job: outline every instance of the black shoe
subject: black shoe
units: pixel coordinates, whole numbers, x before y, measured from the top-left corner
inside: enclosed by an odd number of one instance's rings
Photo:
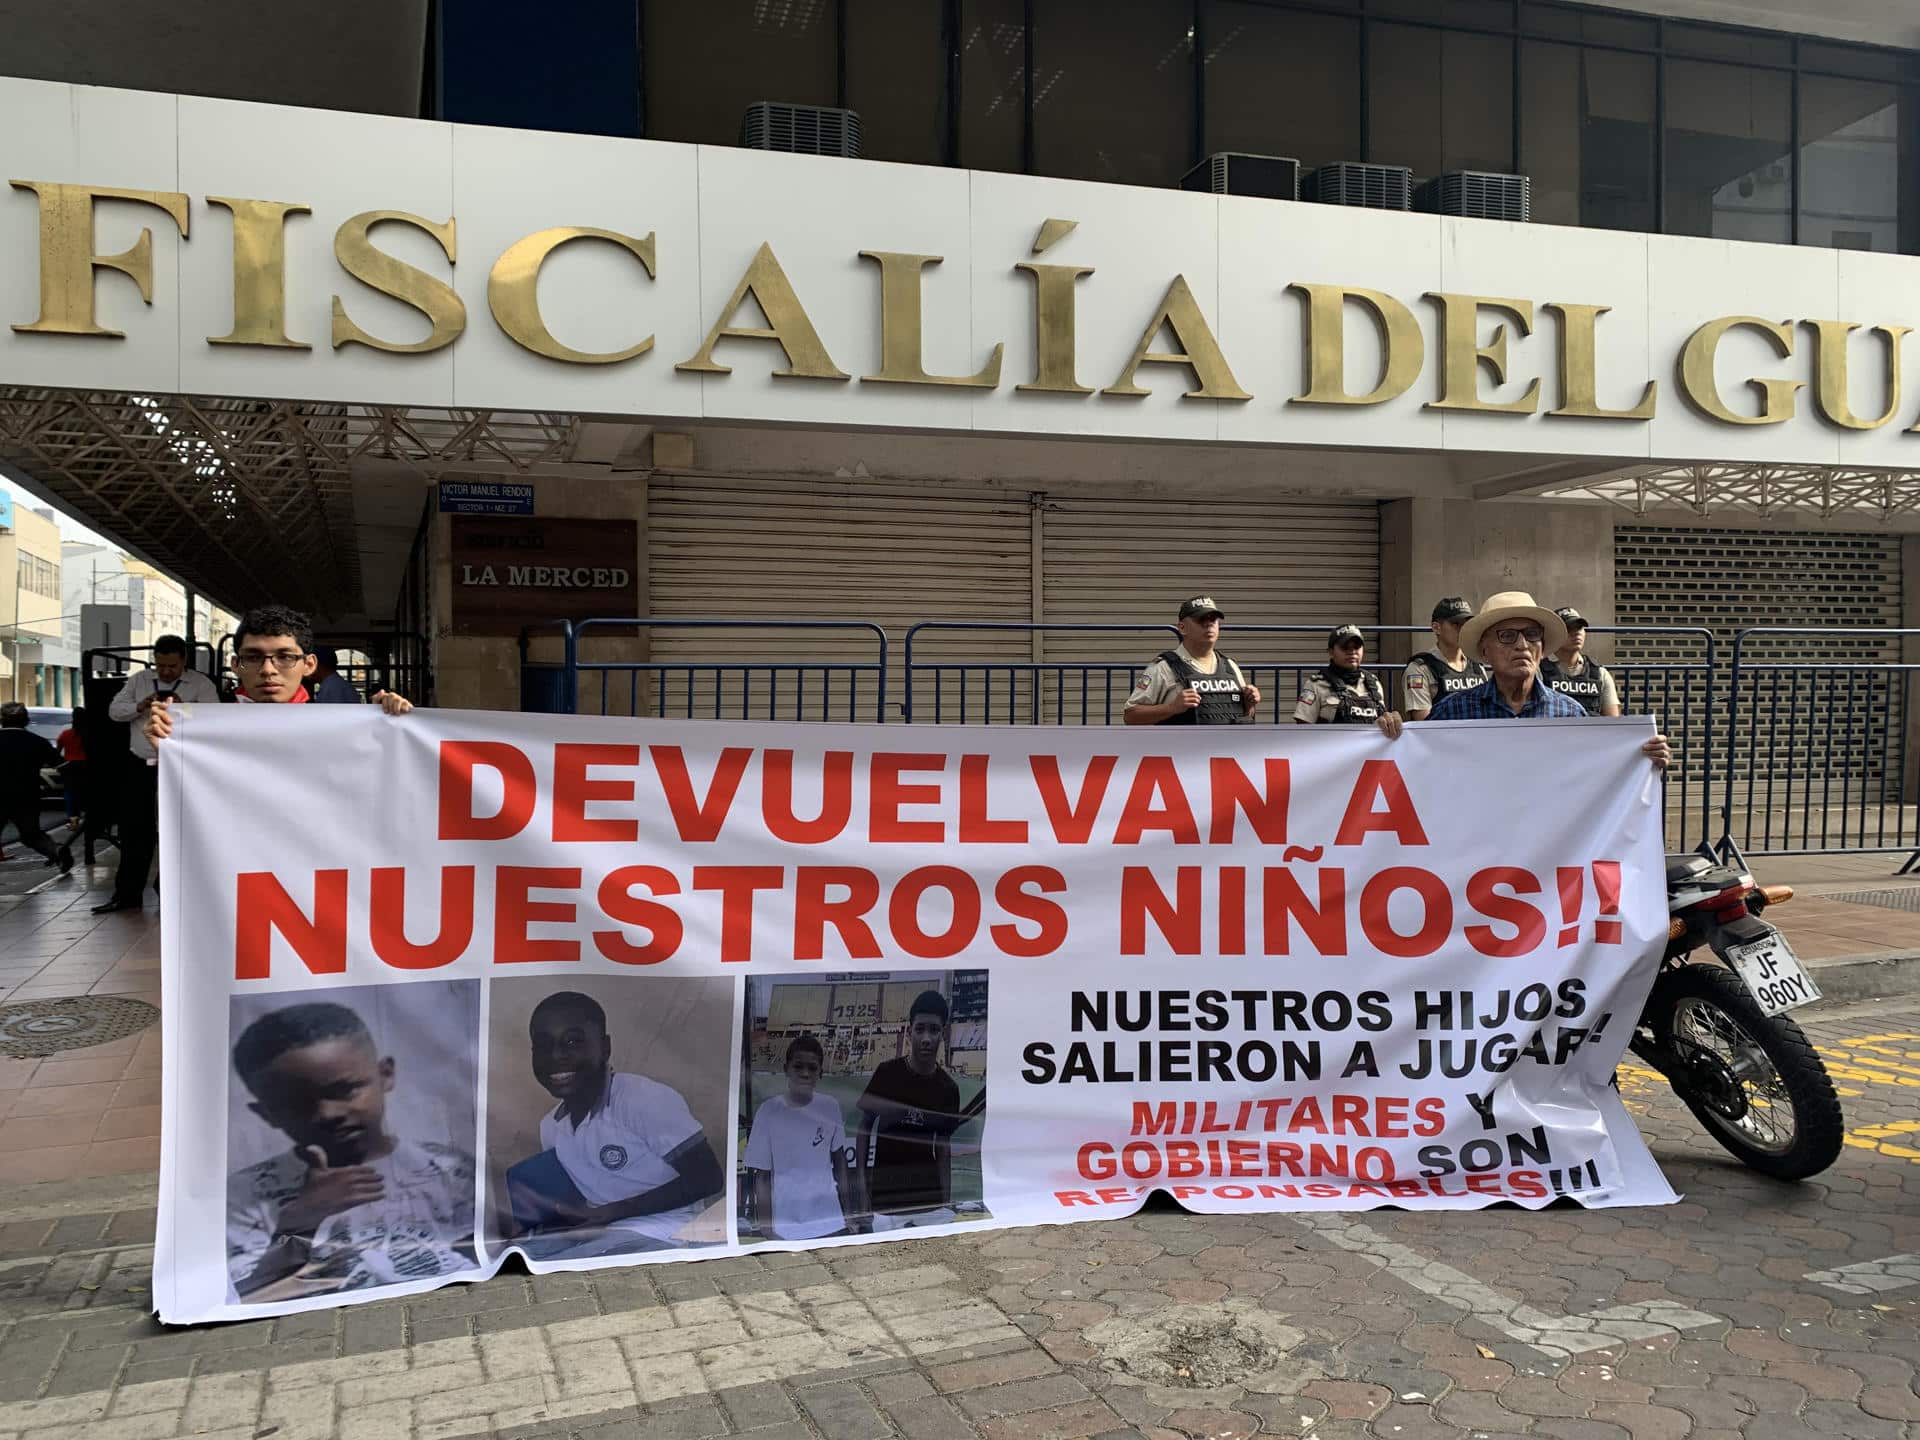
[[[57,861],[60,871],[63,876],[71,872],[75,864],[74,856],[70,846],[63,846],[58,852]]]
[[[93,907],[91,913],[97,915],[112,913],[125,910],[137,910],[141,908],[141,902],[137,900],[127,900],[116,897],[101,905]]]

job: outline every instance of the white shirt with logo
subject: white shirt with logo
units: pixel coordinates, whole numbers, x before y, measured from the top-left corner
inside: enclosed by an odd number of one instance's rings
[[[847,1147],[841,1107],[833,1098],[815,1093],[805,1106],[795,1106],[784,1094],[765,1101],[755,1115],[744,1156],[745,1166],[771,1174],[773,1235],[782,1240],[807,1240],[837,1233],[845,1226],[832,1163]]]
[[[704,1132],[680,1094],[670,1087],[635,1073],[611,1073],[601,1104],[576,1127],[558,1106],[540,1120],[541,1146],[552,1149],[583,1198],[593,1206],[624,1202],[677,1179],[677,1172],[665,1157]],[[705,1207],[698,1201],[676,1209],[619,1220],[615,1227],[667,1242]]]

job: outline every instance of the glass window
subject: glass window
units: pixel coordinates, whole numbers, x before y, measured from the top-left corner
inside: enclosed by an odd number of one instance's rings
[[[1202,34],[1205,45],[1205,153],[1232,151],[1290,156],[1301,160],[1305,168],[1360,157],[1360,22],[1342,17],[1281,10],[1239,0],[1209,0],[1204,13]]]
[[[1034,166],[1042,174],[1141,185],[1174,186],[1192,163],[1192,5],[1174,0],[1133,0],[1121,6],[1106,0],[1034,0]]]
[[[435,6],[432,37],[437,50],[436,92],[432,98],[433,118],[486,125],[618,136],[640,135],[638,27],[634,7],[574,4],[545,7],[537,25],[506,23],[498,6],[483,4]]]
[[[1908,193],[1903,194],[1903,177],[1913,173],[1911,93],[1878,83],[1803,76],[1800,85],[1800,139],[1799,240],[1805,244],[1890,252],[1912,251],[1913,213]]]
[[[1792,41],[1789,37],[1717,26],[1669,22],[1665,31],[1665,48],[1671,53],[1734,61],[1785,65],[1793,63]]]
[[[1523,31],[1530,34],[1605,44],[1651,48],[1657,43],[1658,27],[1655,21],[1589,11],[1564,9],[1528,1],[1522,5],[1521,20]]]
[[[838,41],[835,0],[704,0],[699,4],[650,4],[645,7],[644,59],[648,135],[654,139],[699,143],[738,144],[746,108],[761,100],[830,107],[838,103]]]
[[[1440,23],[1511,31],[1513,27],[1513,6],[1510,0],[1369,0],[1368,13],[1378,16],[1389,16]]]
[[[1522,52],[1522,171],[1531,177],[1532,217],[1543,222],[1640,231],[1655,229],[1655,61],[1651,56],[1529,41]]]
[[[1893,79],[1920,78],[1920,55],[1899,51],[1802,40],[1799,47],[1800,64],[1803,69],[1854,75],[1866,78]]]
[[[1025,133],[1025,28],[1023,0],[963,0],[960,9],[960,164],[971,169],[1019,171],[1024,168],[1023,148]]]
[[[1368,36],[1370,153],[1366,158],[1373,163],[1411,166],[1417,179],[1452,170],[1507,172],[1513,168],[1512,102],[1512,39],[1390,24],[1372,24]]]
[[[946,58],[942,30],[942,0],[846,0],[846,104],[860,114],[863,157],[939,165],[946,161]]]
[[[1670,233],[1783,243],[1790,240],[1790,77],[1781,72],[1691,61],[1671,61],[1666,71],[1666,228]]]

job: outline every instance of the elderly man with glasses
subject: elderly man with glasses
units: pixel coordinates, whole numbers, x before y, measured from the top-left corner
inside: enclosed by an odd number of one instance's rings
[[[1461,647],[1468,656],[1476,656],[1490,667],[1493,676],[1482,685],[1443,696],[1426,717],[1431,721],[1558,718],[1586,718],[1587,712],[1579,702],[1547,685],[1540,675],[1543,656],[1566,645],[1566,624],[1556,613],[1537,605],[1527,592],[1503,592],[1490,597],[1476,615],[1461,626]],[[1657,734],[1642,747],[1656,768],[1665,769],[1672,759],[1668,738]]]

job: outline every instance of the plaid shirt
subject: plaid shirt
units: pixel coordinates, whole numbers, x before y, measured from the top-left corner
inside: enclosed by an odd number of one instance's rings
[[[1564,718],[1585,718],[1588,712],[1579,702],[1550,687],[1536,675],[1528,698],[1517,713],[1500,694],[1495,681],[1490,680],[1472,689],[1450,693],[1442,698],[1429,713],[1428,720],[1466,720]]]

